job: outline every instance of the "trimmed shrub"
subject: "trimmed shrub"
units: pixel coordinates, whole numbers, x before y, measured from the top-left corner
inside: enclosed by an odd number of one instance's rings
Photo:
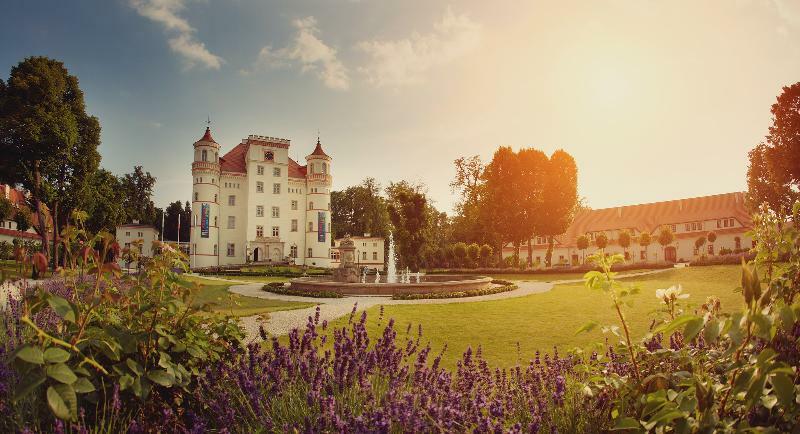
[[[502,286],[492,287],[474,290],[436,293],[412,294],[396,294],[391,298],[394,300],[409,300],[432,299],[438,299],[461,298],[471,297],[501,293],[511,291],[517,289],[517,286],[508,282],[500,280],[493,281],[491,282],[502,282],[509,283]]]
[[[293,289],[285,285],[281,282],[272,282],[265,285],[262,289],[267,292],[283,295],[298,296],[316,298],[343,298],[342,294],[332,290],[316,290],[312,291]]]

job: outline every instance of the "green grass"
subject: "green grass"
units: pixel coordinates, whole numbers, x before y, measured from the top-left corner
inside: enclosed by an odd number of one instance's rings
[[[277,311],[303,308],[313,306],[313,303],[290,302],[243,296],[229,292],[228,288],[235,284],[190,276],[184,276],[183,279],[187,285],[195,283],[200,286],[193,304],[197,306],[207,303],[211,303],[214,312],[240,317],[266,313]]]
[[[581,284],[556,285],[550,292],[523,297],[493,301],[451,304],[386,305],[383,324],[390,318],[395,318],[396,328],[403,337],[408,324],[412,324],[412,334],[416,333],[418,324],[423,326],[423,343],[430,341],[433,355],[438,353],[446,342],[448,347],[443,360],[445,366],[452,367],[466,348],[481,346],[485,357],[494,366],[512,366],[518,363],[527,363],[537,350],[550,353],[555,345],[563,351],[578,347],[584,348],[595,342],[603,342],[606,336],[613,341],[616,336],[603,334],[598,330],[576,336],[574,332],[591,319],[602,325],[618,325],[619,321],[606,294],[589,290]],[[654,291],[680,282],[690,297],[686,302],[698,307],[712,294],[720,298],[724,312],[739,309],[743,304],[741,294],[734,292],[740,278],[740,266],[710,266],[673,269],[662,273],[625,279],[625,283],[640,286],[641,293],[632,297],[633,306],[624,310],[633,334],[637,339],[645,335],[652,320],[652,313],[660,307]],[[379,307],[368,309],[368,326],[371,336],[377,336]],[[346,317],[333,322],[333,327],[342,327],[347,321]]]
[[[2,272],[4,278],[9,279],[13,278],[16,279],[20,277],[19,266],[17,262],[13,260],[0,260],[0,272]],[[32,266],[28,265],[27,270],[26,277],[30,278]]]
[[[551,282],[561,280],[571,280],[582,279],[584,273],[565,273],[540,273],[518,274],[514,273],[506,274],[490,274],[489,276],[495,279],[525,281],[534,281]],[[650,269],[642,269],[640,270],[623,271],[617,276],[623,276],[629,274],[642,273],[640,272],[653,271]]]
[[[263,283],[280,282],[285,282],[291,279],[286,277],[264,276],[234,276],[218,275],[208,276],[223,279],[234,281],[259,282]]]

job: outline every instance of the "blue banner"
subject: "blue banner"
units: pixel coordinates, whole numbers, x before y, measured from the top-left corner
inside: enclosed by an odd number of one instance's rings
[[[204,202],[201,206],[201,238],[209,238],[209,225],[210,209],[210,205]]]
[[[326,212],[318,212],[318,242],[326,242]]]

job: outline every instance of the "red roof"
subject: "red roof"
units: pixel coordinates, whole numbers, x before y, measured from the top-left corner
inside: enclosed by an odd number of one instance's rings
[[[301,166],[295,161],[289,157],[288,172],[288,176],[291,178],[305,178],[307,171],[307,166]]]
[[[629,229],[634,228],[640,231],[652,232],[662,225],[673,224],[678,224],[726,218],[734,218],[745,228],[753,227],[750,215],[745,206],[743,192],[735,192],[708,196],[610,208],[584,211],[576,216],[566,233],[557,238],[562,245],[574,246],[578,237],[590,232]]]
[[[203,136],[199,141],[202,142],[207,142],[216,143],[212,137],[210,131],[210,127],[207,127]]]
[[[26,238],[30,239],[41,240],[41,236],[35,233],[25,232],[9,229],[4,228],[0,228],[0,235],[4,235],[11,236],[17,238]]]
[[[318,138],[315,149],[314,150],[310,155],[311,156],[321,156],[325,157],[330,158],[324,151]]]

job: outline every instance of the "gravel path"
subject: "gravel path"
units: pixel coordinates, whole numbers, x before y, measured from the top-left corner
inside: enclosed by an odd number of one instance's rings
[[[580,283],[583,279],[562,280],[550,282],[530,281],[514,281],[518,288],[507,292],[474,297],[443,299],[392,300],[390,296],[351,296],[339,298],[314,298],[270,293],[262,290],[264,284],[203,276],[204,279],[213,279],[239,283],[230,287],[229,291],[245,296],[274,300],[314,303],[316,306],[300,309],[270,312],[268,321],[263,322],[258,315],[240,318],[240,320],[246,332],[248,342],[259,339],[259,326],[263,325],[264,329],[271,335],[284,335],[294,328],[303,327],[307,322],[309,317],[313,317],[317,306],[320,307],[320,321],[326,320],[329,322],[349,314],[356,303],[359,310],[379,305],[469,303],[521,297],[550,291],[554,284],[571,283]],[[628,274],[619,277],[625,278],[660,273],[671,269],[661,269]]]

